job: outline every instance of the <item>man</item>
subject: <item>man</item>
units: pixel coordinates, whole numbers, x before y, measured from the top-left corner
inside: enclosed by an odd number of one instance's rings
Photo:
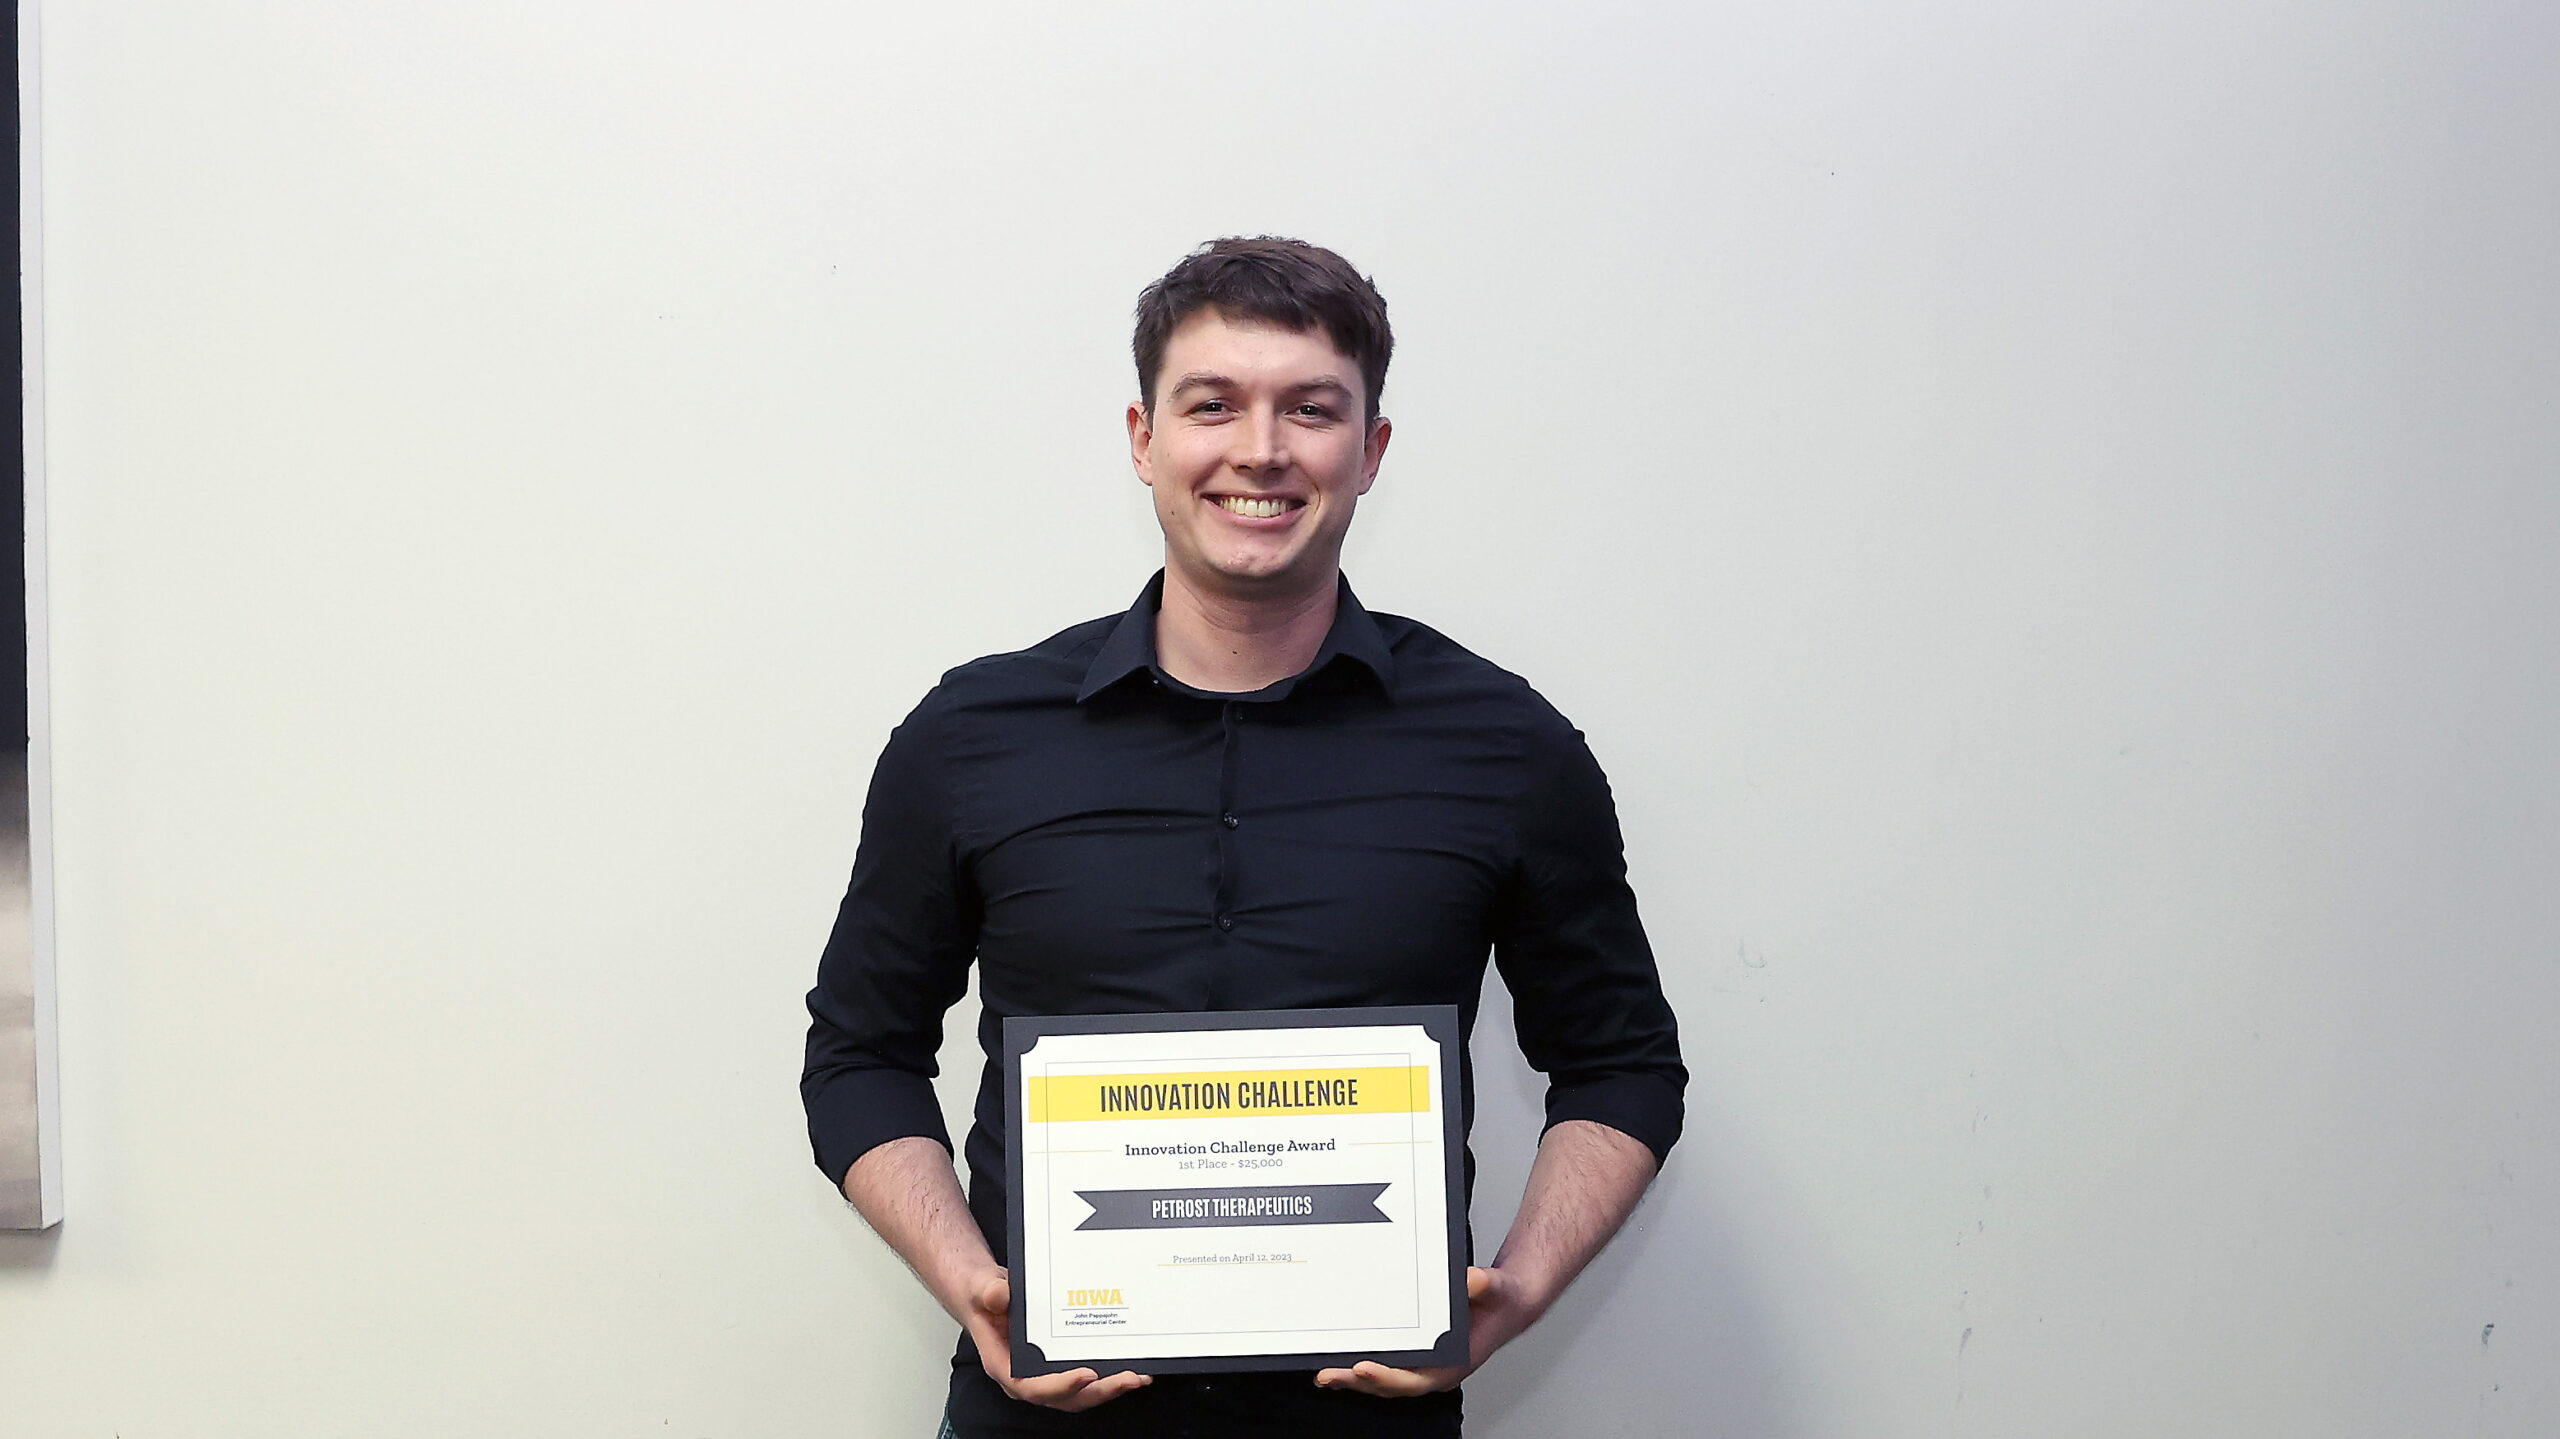
[[[1364,610],[1338,572],[1343,538],[1392,434],[1378,407],[1392,344],[1382,299],[1333,252],[1268,237],[1204,245],[1141,295],[1134,346],[1141,394],[1126,413],[1132,460],[1164,530],[1166,565],[1128,611],[953,670],[892,735],[876,770],[850,886],[819,968],[803,1087],[817,1162],[962,1326],[946,1421],[956,1435],[1452,1435],[1459,1433],[1458,1381],[1541,1315],[1626,1217],[1679,1133],[1686,1072],[1629,890],[1608,786],[1578,734],[1524,684],[1417,623]],[[1302,1374],[1012,1376],[1006,1340],[1004,1016],[1455,1003],[1471,1031],[1488,950],[1513,991],[1523,1052],[1550,1077],[1545,1131],[1516,1222],[1491,1266],[1470,1270],[1471,1364],[1410,1372],[1373,1362]],[[944,1011],[964,993],[970,963],[979,964],[985,1068],[966,1150],[972,1181],[964,1202],[931,1086]]]

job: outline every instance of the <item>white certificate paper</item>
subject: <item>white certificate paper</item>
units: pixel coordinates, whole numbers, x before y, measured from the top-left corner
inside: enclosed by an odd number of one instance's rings
[[[1467,1353],[1456,1007],[1421,1007],[1007,1019],[1013,1372],[1023,1376],[1084,1368],[1168,1372],[1329,1367],[1367,1357],[1402,1367],[1464,1363]]]

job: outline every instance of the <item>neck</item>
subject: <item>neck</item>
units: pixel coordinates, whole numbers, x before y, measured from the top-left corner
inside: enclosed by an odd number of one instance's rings
[[[1241,597],[1205,592],[1184,581],[1176,570],[1168,566],[1155,635],[1158,664],[1177,681],[1205,692],[1232,694],[1253,692],[1303,671],[1314,660],[1332,626],[1339,602],[1336,577],[1329,573],[1320,585],[1285,595]]]

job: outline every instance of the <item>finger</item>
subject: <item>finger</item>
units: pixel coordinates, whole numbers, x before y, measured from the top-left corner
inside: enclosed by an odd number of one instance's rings
[[[1016,1398],[1031,1403],[1060,1408],[1084,1389],[1097,1381],[1096,1371],[1085,1368],[1057,1374],[1014,1379],[1003,1386]]]
[[[1071,1412],[1080,1412],[1152,1383],[1151,1376],[1124,1371],[1085,1385],[1066,1401],[1056,1406]]]
[[[1105,1379],[1097,1379],[1094,1369],[1086,1368],[1061,1374],[1014,1381],[1005,1387],[1014,1397],[1023,1401],[1067,1412],[1079,1412],[1151,1383],[1152,1377],[1124,1371]]]
[[[1009,1277],[1000,1270],[982,1285],[976,1297],[978,1307],[989,1314],[1001,1316],[1009,1313],[1010,1297]]]
[[[1379,1397],[1411,1397],[1430,1392],[1434,1384],[1422,1374],[1364,1360],[1347,1369],[1330,1369],[1319,1372],[1315,1381],[1321,1387],[1353,1391]]]
[[[1494,1285],[1494,1277],[1490,1270],[1470,1265],[1467,1272],[1467,1296],[1470,1302],[1481,1299],[1490,1292]]]
[[[1354,1376],[1365,1378],[1377,1386],[1376,1392],[1399,1396],[1416,1395],[1430,1391],[1433,1385],[1427,1377],[1417,1372],[1389,1366],[1373,1361],[1362,1361],[1354,1366]]]

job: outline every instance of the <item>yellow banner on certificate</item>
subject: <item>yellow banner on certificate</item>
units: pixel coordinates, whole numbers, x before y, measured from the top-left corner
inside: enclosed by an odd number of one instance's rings
[[[1405,1113],[1428,1112],[1433,1101],[1431,1068],[1412,1066],[1027,1077],[1027,1122],[1212,1118]]]

